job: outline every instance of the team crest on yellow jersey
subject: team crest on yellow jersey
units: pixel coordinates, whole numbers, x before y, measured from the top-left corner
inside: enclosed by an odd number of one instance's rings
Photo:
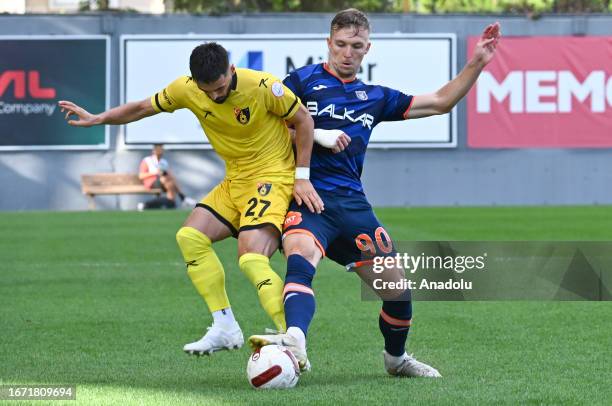
[[[258,183],[258,192],[261,196],[265,196],[268,195],[271,189],[272,185],[271,183]]]
[[[241,109],[239,107],[235,107],[234,110],[235,115],[238,122],[244,125],[245,125],[249,122],[250,118],[250,112],[248,107]]]

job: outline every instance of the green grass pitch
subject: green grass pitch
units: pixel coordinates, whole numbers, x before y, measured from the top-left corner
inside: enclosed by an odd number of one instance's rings
[[[310,403],[445,404],[610,404],[612,397],[612,302],[416,302],[408,350],[440,370],[444,379],[394,379],[385,374],[382,367],[382,342],[377,323],[379,303],[361,301],[358,279],[326,259],[320,267],[314,283],[318,309],[310,331],[309,353],[314,369],[302,377],[296,389],[281,391],[256,391],[250,388],[244,375],[249,349],[217,353],[210,357],[194,358],[182,353],[182,344],[199,338],[211,319],[187,276],[173,236],[188,213],[177,211],[153,212],[0,213],[0,384],[76,384],[78,404],[217,404]],[[564,208],[484,208],[378,209],[377,213],[395,240],[612,240],[612,207],[568,207]],[[228,240],[215,246],[225,266],[229,298],[246,336],[272,326],[257,303],[256,293],[238,269],[235,240]],[[284,276],[284,260],[276,254],[272,265]]]

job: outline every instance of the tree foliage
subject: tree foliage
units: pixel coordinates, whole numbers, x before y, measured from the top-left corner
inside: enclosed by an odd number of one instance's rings
[[[181,12],[218,14],[223,13],[252,12],[334,12],[351,7],[357,8],[367,12],[380,12],[395,13],[404,12],[430,14],[443,13],[513,13],[517,14],[532,13],[592,13],[611,12],[612,8],[610,0],[351,0],[246,0],[165,0],[168,7],[174,11]]]

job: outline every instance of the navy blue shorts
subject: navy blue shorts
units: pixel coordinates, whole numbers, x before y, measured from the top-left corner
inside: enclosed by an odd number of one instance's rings
[[[324,203],[325,210],[320,214],[311,213],[305,205],[299,206],[294,200],[290,205],[284,224],[284,236],[295,233],[304,233],[312,236],[323,255],[349,269],[375,256],[388,255],[394,252],[391,239],[375,215],[370,204],[363,193],[332,192],[317,190]]]

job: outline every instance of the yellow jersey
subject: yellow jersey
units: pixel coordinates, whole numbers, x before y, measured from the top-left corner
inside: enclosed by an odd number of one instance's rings
[[[226,163],[226,178],[233,180],[243,179],[250,180],[263,177],[280,179],[293,178],[295,165],[291,139],[285,121],[293,117],[299,108],[300,100],[279,79],[266,72],[237,68],[233,77],[230,94],[224,102],[219,104],[210,99],[205,92],[199,89],[191,77],[183,76],[170,83],[166,88],[151,97],[151,103],[156,112],[172,112],[181,108],[187,108],[195,114],[213,148]]]

